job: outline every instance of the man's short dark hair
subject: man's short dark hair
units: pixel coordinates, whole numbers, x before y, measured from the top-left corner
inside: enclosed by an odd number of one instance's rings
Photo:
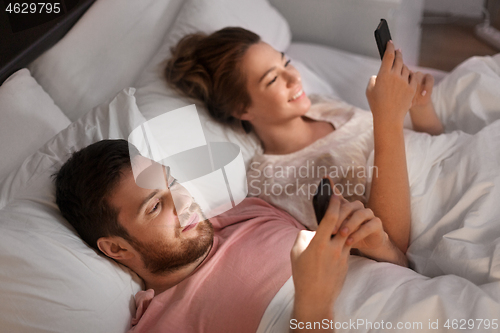
[[[97,240],[102,237],[111,236],[119,236],[130,242],[131,237],[124,227],[118,221],[118,212],[114,207],[110,206],[108,200],[110,195],[118,184],[124,172],[131,169],[128,141],[124,140],[102,140],[74,153],[55,175],[56,195],[56,202],[62,214],[76,230],[82,239],[89,245],[98,251]]]

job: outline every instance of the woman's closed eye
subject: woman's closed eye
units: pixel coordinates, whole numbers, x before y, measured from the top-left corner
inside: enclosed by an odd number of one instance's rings
[[[277,80],[278,76],[276,76],[266,85],[268,86],[275,82]],[[285,69],[290,63],[291,61],[290,59],[286,61],[284,65]]]

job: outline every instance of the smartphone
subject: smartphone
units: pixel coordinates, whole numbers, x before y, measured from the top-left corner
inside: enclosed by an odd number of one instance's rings
[[[387,22],[385,19],[381,19],[381,20],[378,26],[374,32],[375,37],[378,48],[380,54],[380,58],[382,59],[386,49],[387,41],[392,40]]]
[[[319,225],[325,214],[327,210],[332,192],[331,183],[330,185],[329,179],[323,178],[319,184],[318,189],[313,198],[313,205],[318,225]]]

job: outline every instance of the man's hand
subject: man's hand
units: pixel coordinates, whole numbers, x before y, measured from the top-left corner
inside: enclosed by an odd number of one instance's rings
[[[342,200],[341,196],[332,195],[328,209],[316,232],[306,231],[300,232],[291,251],[292,273],[295,287],[294,318],[298,321],[320,321],[324,319],[333,319],[333,305],[342,288],[348,268],[348,258],[351,246],[346,244],[347,236],[340,234],[336,234],[342,222],[339,217]]]
[[[417,82],[411,72],[403,62],[402,54],[400,50],[395,51],[394,44],[390,41],[387,46],[378,75],[371,77],[366,92],[367,97],[375,122],[387,124],[395,124],[403,126],[404,118],[406,114],[412,105],[412,101],[417,87]]]

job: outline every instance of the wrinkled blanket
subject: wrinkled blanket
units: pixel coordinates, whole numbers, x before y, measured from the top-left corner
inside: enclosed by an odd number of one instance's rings
[[[435,88],[433,99],[438,115],[445,126],[446,134],[434,137],[425,134],[406,131],[405,138],[411,194],[412,221],[410,246],[407,254],[413,270],[352,256],[346,282],[335,306],[335,324],[340,332],[500,332],[500,119],[500,54],[494,57],[476,57],[468,60],[454,70]],[[261,321],[259,332],[287,332],[291,325],[290,318],[293,302],[293,284],[291,278],[273,299]]]

